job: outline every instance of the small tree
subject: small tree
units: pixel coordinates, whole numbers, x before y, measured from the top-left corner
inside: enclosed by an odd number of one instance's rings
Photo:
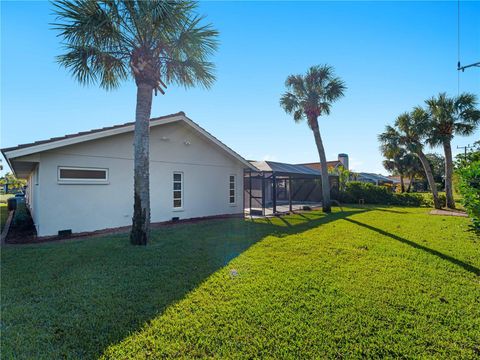
[[[306,120],[310,129],[312,130],[316,144],[321,166],[322,188],[323,199],[322,206],[324,212],[331,212],[330,191],[327,162],[324,147],[319,128],[318,117],[330,114],[332,103],[336,101],[343,96],[346,88],[344,83],[340,78],[335,76],[333,67],[326,65],[320,66],[312,66],[305,75],[289,75],[285,83],[287,90],[280,99],[280,104],[287,114],[292,114],[295,122],[299,122]]]

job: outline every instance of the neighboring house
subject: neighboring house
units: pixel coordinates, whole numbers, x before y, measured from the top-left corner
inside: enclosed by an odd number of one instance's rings
[[[349,170],[349,161],[348,154],[340,153],[342,154],[338,154],[338,160],[331,161],[327,161],[327,167],[329,171],[335,172],[335,171],[339,166],[343,166],[345,169]],[[320,162],[313,162],[311,163],[307,163],[297,164],[300,165],[305,166],[318,171],[321,171],[321,166]]]
[[[57,235],[59,231],[85,232],[130,225],[133,212],[133,139],[134,122],[79,133],[4,149],[2,153],[16,176],[28,180],[26,198],[39,236]],[[243,213],[243,181],[245,168],[253,168],[251,164],[188,118],[182,111],[176,114],[150,119],[150,180],[151,222],[169,221],[177,217],[181,219]]]
[[[394,184],[396,185],[401,183],[400,178],[400,176],[396,175],[390,175],[388,176],[387,176],[393,183]],[[409,177],[404,177],[404,182],[405,186],[408,186],[410,184],[410,180]]]
[[[385,176],[384,176],[380,174],[370,173],[361,172],[359,173],[355,173],[355,181],[370,183],[377,185],[393,185],[394,181]]]
[[[351,180],[371,183],[377,185],[383,185],[387,184],[391,185],[395,183],[395,181],[383,175],[379,174],[361,172],[359,173],[352,173],[352,178]],[[330,172],[335,173],[335,171],[339,166],[343,166],[345,169],[349,170],[349,159],[347,154],[342,153],[338,155],[338,160],[332,161],[328,161],[327,165]],[[306,166],[317,171],[321,171],[321,165],[318,161],[313,163],[309,163],[299,164],[300,165]]]

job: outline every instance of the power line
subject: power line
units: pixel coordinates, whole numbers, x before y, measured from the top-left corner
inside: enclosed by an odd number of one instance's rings
[[[466,68],[467,69],[473,67],[480,67],[480,62],[476,62],[466,65],[462,66],[461,63],[460,59],[461,47],[461,37],[460,24],[461,20],[460,13],[460,0],[458,0],[457,3],[457,56],[457,60],[458,82],[458,92],[460,92],[460,71],[464,72]]]
[[[467,159],[467,150],[475,147],[469,144],[465,145],[467,146],[457,146],[457,149],[464,149],[464,158],[466,162]]]

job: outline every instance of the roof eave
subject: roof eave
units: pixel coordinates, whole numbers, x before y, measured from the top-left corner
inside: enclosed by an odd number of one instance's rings
[[[104,130],[100,129],[93,130],[82,135],[66,136],[56,140],[34,144],[30,146],[20,146],[0,149],[10,168],[14,171],[10,159],[14,159],[19,157],[50,150],[83,142],[134,131],[134,122],[118,126],[109,127]],[[179,121],[183,121],[221,148],[231,156],[248,168],[255,169],[250,163],[215,137],[192,120],[187,117],[184,112],[169,115],[150,119],[150,127],[171,123]]]

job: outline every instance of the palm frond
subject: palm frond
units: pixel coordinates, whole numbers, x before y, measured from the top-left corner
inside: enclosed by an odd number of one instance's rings
[[[280,98],[280,104],[285,111],[291,114],[300,109],[302,110],[302,117],[298,116],[295,120],[300,119],[304,116],[309,119],[309,123],[320,116],[330,114],[332,103],[342,97],[346,88],[345,84],[339,77],[335,77],[333,67],[326,65],[318,65],[310,67],[305,75],[291,75],[286,78],[285,85],[288,91]]]
[[[429,98],[426,102],[431,123],[428,139],[428,143],[433,146],[436,146],[451,140],[455,134],[462,136],[473,134],[480,124],[480,111],[477,107],[477,99],[476,95],[469,93],[463,93],[455,97],[450,97],[445,93],[440,93],[435,97]]]
[[[66,53],[57,58],[60,64],[70,69],[75,78],[83,84],[99,82],[100,86],[109,89],[115,87],[130,74],[139,83],[146,82],[158,89],[162,84],[174,82],[187,87],[198,85],[209,88],[215,80],[213,63],[209,60],[218,47],[218,32],[209,24],[204,24],[204,18],[194,13],[197,4],[192,1],[159,0],[145,1],[110,0],[61,0],[53,4],[57,19],[54,27],[63,39]]]
[[[280,104],[283,109],[288,113],[291,114],[297,110],[301,110],[300,107],[300,103],[297,96],[290,92],[285,92],[287,93],[283,94],[280,100]]]
[[[121,81],[128,78],[128,68],[126,63],[123,59],[114,57],[110,53],[104,52],[93,46],[71,45],[67,47],[68,51],[64,54],[57,57],[58,62],[71,71],[72,76],[78,80],[81,84],[86,85],[93,83],[99,82],[101,87],[108,90],[118,87]]]

